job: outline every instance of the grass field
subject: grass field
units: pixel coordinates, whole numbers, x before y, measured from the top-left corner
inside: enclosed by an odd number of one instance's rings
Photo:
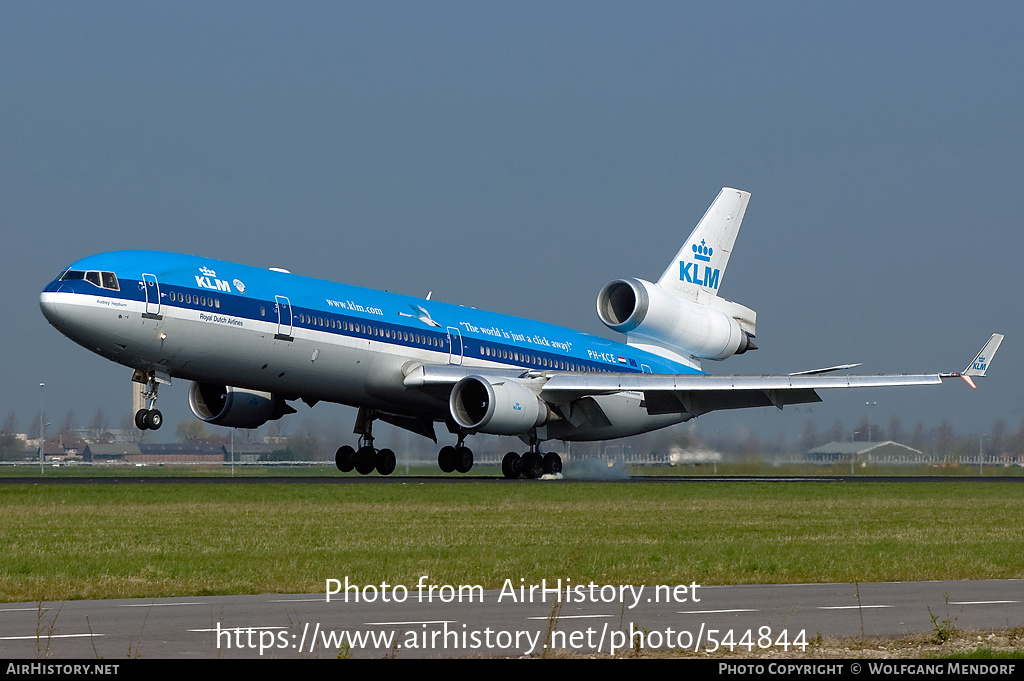
[[[323,592],[326,578],[348,579],[357,584],[413,584],[424,574],[435,584],[498,586],[507,578],[535,583],[544,578],[604,583],[675,584],[781,583],[1024,577],[1024,498],[1019,484],[990,482],[641,484],[626,483],[410,484],[104,485],[5,485],[0,488],[0,601],[273,592]]]

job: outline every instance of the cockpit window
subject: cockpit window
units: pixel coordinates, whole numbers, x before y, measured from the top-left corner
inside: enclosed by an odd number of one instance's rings
[[[119,284],[115,273],[111,272],[86,271],[73,270],[69,269],[60,277],[60,281],[64,281],[85,280],[99,287],[116,291],[119,291]]]

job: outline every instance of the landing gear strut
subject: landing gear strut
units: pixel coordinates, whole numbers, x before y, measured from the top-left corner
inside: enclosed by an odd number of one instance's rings
[[[158,383],[152,372],[145,375],[145,380],[138,380],[142,373],[137,371],[133,378],[136,382],[145,383],[146,387],[145,391],[143,395],[145,402],[145,408],[138,410],[134,417],[134,423],[139,430],[156,430],[161,427],[163,421],[161,412],[155,408],[157,396]]]

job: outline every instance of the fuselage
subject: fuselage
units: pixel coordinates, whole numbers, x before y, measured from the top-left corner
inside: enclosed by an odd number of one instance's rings
[[[443,365],[508,376],[532,372],[698,373],[691,367],[627,345],[550,324],[464,307],[200,257],[149,251],[121,251],[92,256],[74,263],[43,289],[39,304],[48,321],[69,338],[101,356],[131,368],[199,382],[212,382],[267,392],[311,403],[326,401],[443,421],[448,415],[447,401],[432,392],[406,386],[405,379],[414,367]],[[556,424],[547,437],[582,439],[618,437],[661,427],[682,418],[648,416],[640,404],[640,395],[622,396],[623,406],[608,405],[614,414],[623,408],[631,415],[597,430]]]

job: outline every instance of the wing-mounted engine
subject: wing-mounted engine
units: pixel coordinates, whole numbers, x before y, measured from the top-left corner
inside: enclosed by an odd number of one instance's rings
[[[215,425],[251,429],[260,427],[268,421],[279,419],[284,415],[296,412],[280,396],[269,393],[216,384],[193,382],[189,392],[189,405],[194,415],[203,421]]]
[[[457,382],[451,392],[449,402],[451,415],[459,426],[473,432],[502,435],[520,435],[547,422],[551,416],[549,407],[533,390],[512,378],[476,375],[470,375]]]
[[[707,303],[695,302],[675,295],[650,282],[631,278],[614,280],[603,287],[597,298],[597,312],[602,322],[612,330],[627,334],[630,343],[663,348],[693,358],[719,360],[757,348],[753,340],[757,314],[745,307],[716,297],[707,297]]]

